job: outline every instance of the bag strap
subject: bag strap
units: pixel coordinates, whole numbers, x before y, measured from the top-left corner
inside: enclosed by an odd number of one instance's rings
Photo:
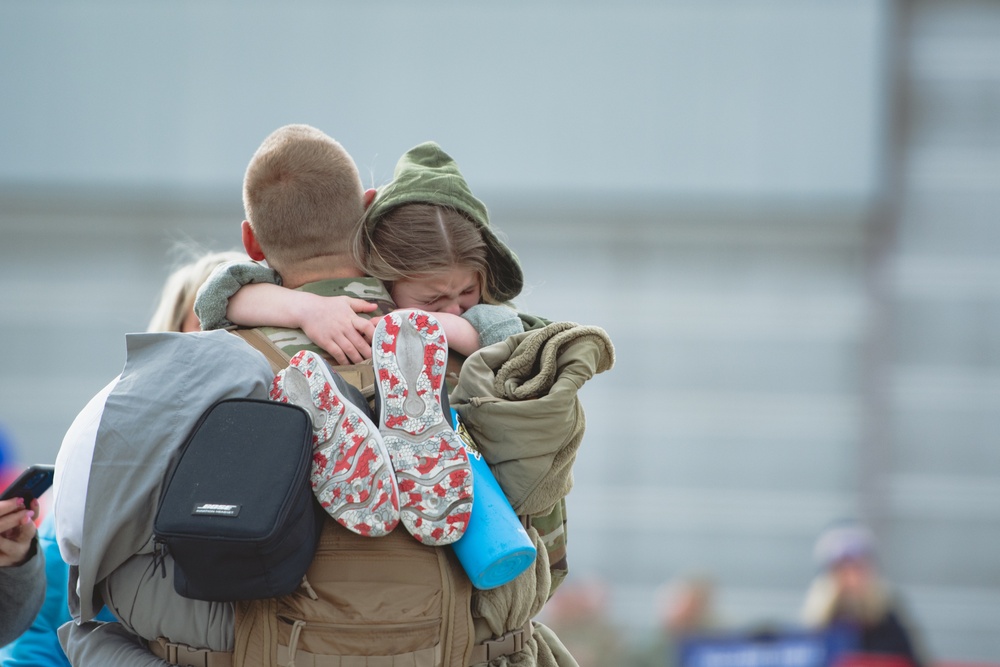
[[[265,334],[259,329],[235,329],[229,331],[242,338],[249,344],[263,354],[270,365],[273,373],[277,373],[288,366],[290,357]],[[367,359],[360,363],[347,365],[330,365],[330,367],[340,375],[350,384],[357,388],[367,400],[372,401],[375,391],[375,378],[373,366],[371,359]]]
[[[249,344],[263,354],[272,368],[272,372],[276,373],[287,366],[290,358],[285,352],[271,341],[271,339],[258,329],[250,328],[252,329],[239,329],[231,330],[232,333],[242,338]]]
[[[168,642],[164,637],[148,642],[149,651],[169,664],[184,667],[232,667],[232,652],[225,652],[213,651],[206,649],[196,649],[184,644]]]
[[[532,637],[533,627],[532,621],[529,619],[523,626],[501,636],[474,646],[469,665],[475,665],[489,662],[498,657],[511,655],[520,651],[524,648],[528,640]]]

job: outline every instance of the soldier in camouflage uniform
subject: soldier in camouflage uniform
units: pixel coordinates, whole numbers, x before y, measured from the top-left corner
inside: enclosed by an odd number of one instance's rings
[[[504,595],[521,596],[540,595],[542,604],[565,578],[568,570],[566,555],[566,494],[570,485],[568,474],[582,428],[574,437],[558,430],[547,432],[540,430],[521,441],[548,442],[530,452],[522,462],[504,462],[497,468],[502,486],[508,479],[505,471],[520,468],[510,476],[525,485],[525,478],[540,488],[553,489],[551,497],[543,493],[523,494],[504,488],[546,553],[547,574],[533,585],[542,587],[513,593],[516,583],[491,592],[473,591],[474,617],[491,608],[507,609],[511,600],[501,601]],[[434,143],[417,146],[400,159],[393,182],[379,192],[365,219],[363,247],[387,249],[370,255],[400,257],[406,248],[392,248],[392,238],[378,235],[382,227],[396,225],[405,229],[406,217],[402,212],[393,222],[385,219],[411,204],[431,204],[453,208],[485,230],[490,229],[485,206],[473,196],[453,161]],[[503,461],[512,444],[495,434],[512,432],[514,441],[524,431],[519,418],[500,420],[472,406],[484,395],[490,400],[514,398],[483,391],[471,377],[463,388],[461,376],[451,376],[450,389],[458,389],[456,407],[469,416],[479,441],[490,450],[486,459]],[[223,268],[204,285],[195,308],[206,326],[234,326],[226,317],[227,300],[243,285],[252,282],[279,282],[278,278],[259,265],[246,264]],[[514,330],[499,317],[476,319],[475,314],[487,304],[479,304],[461,315],[473,321],[484,347],[498,343],[519,332],[539,332],[532,340],[545,340],[546,320],[520,313]],[[523,281],[516,258],[490,231],[493,274],[486,290],[508,299],[516,295]],[[424,267],[409,267],[409,271],[367,260],[363,254],[357,262],[390,284],[409,274],[425,275],[431,271]],[[558,642],[539,625],[536,629],[537,641],[548,644],[549,652],[535,648],[533,660],[545,665],[545,655],[558,654],[557,664],[573,664]],[[519,619],[512,628],[509,618],[492,618],[484,632],[502,635],[524,623],[522,616],[538,608],[526,603],[523,609],[508,613]],[[524,401],[519,404],[534,412],[530,423],[537,425],[554,411],[552,405],[539,401]],[[528,462],[554,456],[561,450],[565,458],[553,473],[545,463],[525,474],[533,464]],[[575,409],[574,393],[567,393],[557,409],[561,419]],[[466,429],[459,428],[464,441],[474,449],[479,445]],[[610,350],[610,341],[602,340],[602,333],[586,332],[599,340],[599,347]],[[581,380],[605,368],[600,363],[581,373]],[[478,360],[472,367],[485,376],[493,372]],[[269,329],[271,341],[279,342],[279,330]],[[521,657],[515,664],[536,664]],[[296,320],[289,323],[304,327],[308,323]],[[439,269],[448,267],[446,258]],[[561,331],[564,337],[573,332]]]

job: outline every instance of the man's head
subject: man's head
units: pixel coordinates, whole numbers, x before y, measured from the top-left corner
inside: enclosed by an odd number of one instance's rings
[[[354,161],[339,143],[316,128],[306,125],[288,125],[278,129],[266,138],[251,159],[244,178],[244,201],[246,220],[243,224],[244,246],[253,259],[265,259],[289,283],[301,284],[309,280],[359,274],[350,252],[351,239],[363,216],[367,197]]]

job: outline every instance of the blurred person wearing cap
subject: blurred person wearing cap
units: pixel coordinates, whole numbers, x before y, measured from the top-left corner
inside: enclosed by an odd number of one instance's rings
[[[830,526],[820,535],[815,546],[815,558],[821,569],[808,590],[802,610],[803,621],[809,628],[822,629],[837,627],[847,627],[856,633],[858,651],[864,654],[904,658],[917,667],[928,664],[918,648],[901,608],[901,602],[878,572],[873,536],[865,526],[853,521],[843,521]]]

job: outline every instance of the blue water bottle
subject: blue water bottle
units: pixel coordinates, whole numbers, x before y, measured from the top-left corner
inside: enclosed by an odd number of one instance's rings
[[[483,590],[498,587],[516,578],[534,562],[537,552],[526,531],[490,470],[487,463],[479,453],[467,448],[468,457],[473,476],[473,505],[469,523],[463,536],[451,546],[475,588]],[[452,411],[453,423],[457,426],[457,415]]]

